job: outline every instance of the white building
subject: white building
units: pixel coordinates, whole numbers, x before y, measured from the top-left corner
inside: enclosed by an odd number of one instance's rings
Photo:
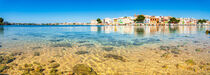
[[[91,25],[97,25],[99,23],[95,20],[91,20]]]
[[[148,15],[144,15],[145,18],[144,23],[150,23],[150,17],[152,17]]]
[[[103,23],[107,25],[111,25],[113,21],[111,20],[113,19],[107,18],[106,17],[103,21]]]

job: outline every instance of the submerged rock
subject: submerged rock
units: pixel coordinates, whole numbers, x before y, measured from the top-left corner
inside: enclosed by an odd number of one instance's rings
[[[168,65],[163,65],[162,68],[167,69],[168,67]]]
[[[50,60],[49,63],[57,62],[55,60]]]
[[[50,40],[48,41],[55,42],[59,42],[65,40],[63,39],[53,39],[55,40]]]
[[[78,46],[80,47],[84,46],[87,47],[94,47],[96,45],[92,44],[85,44]]]
[[[134,42],[133,45],[143,45],[145,43],[143,42]]]
[[[184,45],[177,45],[177,47],[184,47]]]
[[[23,71],[22,75],[44,75],[43,71],[46,70],[39,64],[24,64],[23,66],[19,66],[19,69],[17,70],[22,70]],[[34,63],[35,63],[35,62],[34,61]],[[36,63],[37,63],[37,62],[36,61]]]
[[[34,52],[34,56],[40,56],[40,52]]]
[[[73,67],[73,75],[97,75],[97,73],[90,67],[86,65],[82,64],[77,64],[77,65]]]
[[[103,50],[107,51],[111,51],[115,48],[111,47],[103,47]]]
[[[3,45],[0,45],[0,49],[2,46]]]
[[[79,41],[76,43],[85,43],[90,41]]]
[[[178,49],[177,46],[160,46],[160,50],[166,50],[164,51],[173,50],[177,50]]]
[[[106,54],[108,55],[104,56],[104,58],[111,58],[125,62],[126,60],[121,56],[116,55],[112,54]]]
[[[139,59],[138,62],[143,62],[145,60],[143,59]]]
[[[0,56],[0,64],[7,64],[12,62],[17,58],[10,56]]]
[[[201,43],[198,41],[193,41],[193,43]]]
[[[45,37],[43,33],[31,33],[29,34],[25,34],[28,36],[34,37],[45,38],[46,36]]]
[[[12,40],[19,40],[16,38],[12,38]]]
[[[172,54],[170,53],[165,53],[160,57],[168,58],[172,57]]]
[[[34,66],[32,65],[34,64],[24,64],[24,66],[25,68],[30,67]]]
[[[176,54],[180,54],[180,50],[171,50],[171,53]]]
[[[24,53],[22,52],[14,52],[10,54],[12,55],[10,56],[15,56],[22,55]]]
[[[62,43],[60,44],[55,44],[51,46],[53,47],[72,47],[72,45],[68,43]]]
[[[1,64],[0,67],[0,72],[4,72],[3,71],[9,68],[8,66],[4,65]],[[0,73],[0,75],[1,75],[1,74]]]
[[[43,47],[32,47],[33,50],[37,49],[41,49]]]
[[[50,64],[49,68],[58,68],[60,65],[61,64],[55,63],[51,64]]]
[[[50,75],[60,75],[56,72],[58,72],[58,70],[54,68],[53,67],[50,71]]]
[[[87,51],[78,51],[74,53],[79,55],[83,54],[86,54],[90,52]]]
[[[168,46],[160,46],[160,50],[169,50],[171,48]]]

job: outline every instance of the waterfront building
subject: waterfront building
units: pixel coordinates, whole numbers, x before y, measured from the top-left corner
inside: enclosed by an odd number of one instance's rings
[[[177,24],[179,24],[184,25],[185,23],[185,22],[184,18],[179,18],[177,19],[181,21]]]
[[[207,21],[207,24],[210,25],[210,21]]]
[[[95,20],[91,20],[91,23],[89,24],[93,25],[97,25],[99,23]]]
[[[134,18],[132,17],[121,17],[119,18],[113,18],[113,23],[111,24],[118,25],[122,25],[129,24],[133,24],[134,22]]]
[[[113,25],[118,25],[118,19],[117,18],[113,18]]]
[[[118,18],[117,20],[119,25],[125,24],[123,20],[123,18]]]
[[[197,19],[191,18],[177,18],[181,21],[177,24],[188,25],[193,25],[197,24]]]
[[[159,23],[159,17],[155,16],[151,16],[150,19],[150,24],[155,24]]]
[[[159,20],[160,24],[164,25],[168,24],[168,23],[170,20],[171,16],[160,16],[160,18],[159,19],[161,20]]]
[[[123,19],[123,23],[126,24],[133,24],[135,19],[132,17],[124,17]]]
[[[104,18],[106,19],[103,19],[103,24],[107,25],[111,25],[112,23],[112,19],[108,18]]]
[[[130,25],[135,24],[134,20],[140,15],[136,15],[136,14],[132,17],[126,17],[112,18],[113,19],[109,18],[106,18],[102,20],[102,24],[105,25]],[[143,23],[144,26],[144,24],[155,25],[167,25],[170,23],[167,23],[171,20],[169,19],[173,17],[169,16],[156,16],[144,15],[145,19]],[[186,25],[196,25],[198,20],[193,18],[176,18],[176,19],[181,21],[177,24]],[[91,20],[90,26],[91,25],[98,25],[98,22],[95,20]],[[208,24],[209,24],[209,22],[205,23]]]
[[[145,17],[144,23],[147,24],[151,23],[150,22],[150,17],[152,17],[148,15],[144,15]]]

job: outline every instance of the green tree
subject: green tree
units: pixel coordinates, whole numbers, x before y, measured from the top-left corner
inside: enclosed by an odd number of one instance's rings
[[[200,24],[206,23],[208,20],[204,19],[199,19],[197,23]]]
[[[0,17],[0,25],[2,25],[4,21],[4,19]]]
[[[176,24],[180,22],[180,20],[178,20],[174,17],[170,18],[170,19],[169,23],[173,23]]]
[[[101,19],[99,17],[97,20],[98,23],[102,23]]]
[[[137,23],[143,23],[145,19],[144,15],[141,15],[137,16],[137,17],[134,21]]]

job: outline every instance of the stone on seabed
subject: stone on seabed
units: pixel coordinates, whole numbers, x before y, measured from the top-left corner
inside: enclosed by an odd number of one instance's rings
[[[90,67],[84,64],[77,64],[77,65],[73,67],[73,75],[97,75],[97,73]]]

